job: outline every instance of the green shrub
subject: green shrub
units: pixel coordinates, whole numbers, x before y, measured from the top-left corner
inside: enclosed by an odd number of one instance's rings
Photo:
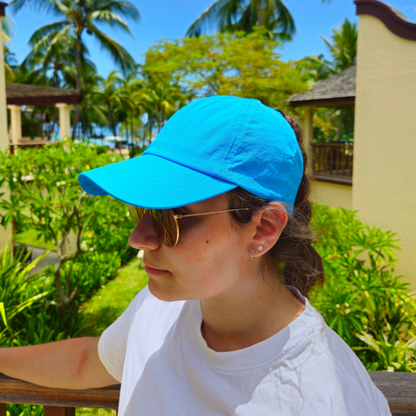
[[[338,209],[315,204],[313,208],[312,227],[318,235],[314,246],[323,258],[326,280],[324,288],[315,290],[311,295],[311,301],[323,316],[328,325],[338,333],[356,353],[368,370],[409,371],[416,371],[416,339],[414,331],[416,322],[416,304],[409,289],[409,283],[403,282],[403,276],[397,276],[394,272],[394,266],[397,261],[394,250],[401,250],[396,244],[395,234],[362,224],[356,217],[356,212],[343,209]]]
[[[81,285],[94,287],[95,283],[89,284],[86,280],[93,277],[88,271],[89,264],[96,264],[95,252],[117,253],[122,262],[127,261],[134,253],[127,240],[131,230],[131,224],[125,204],[111,197],[92,198],[82,190],[78,183],[78,174],[84,171],[119,161],[121,157],[101,151],[102,149],[84,142],[75,142],[68,140],[51,144],[39,149],[18,150],[16,155],[0,151],[0,185],[7,184],[10,190],[10,200],[0,199],[0,217],[2,225],[7,226],[12,219],[20,231],[36,230],[38,239],[55,246],[59,259],[53,270],[48,269],[53,275],[57,305],[61,311],[71,313],[78,301]],[[74,235],[77,242],[70,253],[64,251],[64,246],[70,233]]]

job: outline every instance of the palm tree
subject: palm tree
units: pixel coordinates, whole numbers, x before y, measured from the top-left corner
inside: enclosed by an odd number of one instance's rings
[[[100,89],[97,93],[97,97],[99,101],[104,104],[107,111],[108,124],[113,133],[114,136],[118,136],[116,131],[118,112],[122,112],[125,107],[126,94],[123,88],[123,80],[116,71],[112,71],[108,76],[107,79],[101,78],[100,81]]]
[[[295,32],[295,24],[292,16],[281,0],[218,0],[204,12],[191,26],[186,33],[187,36],[200,36],[204,29],[210,24],[215,22],[220,32],[232,32],[241,30],[251,34],[254,26],[264,26],[270,39],[275,39],[283,41],[291,40]]]
[[[6,43],[11,41],[10,37],[13,30],[13,23],[7,14],[5,17],[1,19],[2,29],[2,34],[4,54],[4,66],[5,72],[6,82],[13,82],[15,77],[14,78],[14,73],[13,68],[17,63],[15,55],[10,49]]]
[[[355,23],[353,24],[347,19],[345,19],[344,23],[337,28],[333,29],[332,40],[331,44],[325,37],[321,36],[329,48],[333,59],[333,68],[335,73],[340,72],[356,64],[357,52],[357,28]],[[339,119],[337,131],[337,140],[339,141],[341,137],[341,129],[345,110],[343,107],[339,112]]]
[[[11,3],[14,13],[26,6],[31,6],[51,12],[62,19],[57,22],[48,24],[37,30],[32,37],[39,39],[51,33],[55,34],[51,42],[57,42],[61,36],[72,35],[76,40],[75,64],[77,77],[76,82],[76,89],[81,91],[81,53],[83,42],[83,35],[86,33],[95,37],[102,49],[108,52],[122,71],[126,73],[134,68],[134,60],[124,47],[106,34],[98,29],[97,24],[103,24],[120,29],[126,33],[132,35],[127,23],[123,20],[122,15],[138,22],[140,14],[138,10],[131,2],[122,0],[13,0]],[[79,105],[77,105],[74,126],[77,126],[79,119]],[[76,129],[73,128],[73,136]]]
[[[332,43],[327,40],[324,36],[321,36],[329,48],[333,59],[333,67],[336,72],[340,72],[356,64],[357,50],[357,28],[355,23],[353,24],[347,19],[345,19],[344,23],[337,28],[333,29],[333,33],[331,37]]]

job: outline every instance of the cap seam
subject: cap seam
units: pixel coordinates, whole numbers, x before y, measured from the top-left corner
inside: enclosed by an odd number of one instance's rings
[[[246,124],[247,116],[250,111],[252,107],[252,102],[256,102],[257,105],[257,101],[253,100],[248,100],[248,105],[242,121],[236,135],[235,134],[234,139],[229,149],[226,157],[224,160],[223,164],[219,173],[219,176],[221,176],[227,161],[236,141],[239,136],[240,132],[240,131],[245,130]]]
[[[161,158],[178,165],[197,173],[208,177],[216,179],[232,184],[234,183],[228,181],[224,179],[218,175],[214,174],[209,174],[205,172],[200,171],[192,167],[190,167],[174,160],[166,158],[166,157],[158,155],[159,154],[148,152],[146,150],[146,154],[142,154],[142,156],[146,156],[149,155]],[[188,174],[192,176],[192,173]]]

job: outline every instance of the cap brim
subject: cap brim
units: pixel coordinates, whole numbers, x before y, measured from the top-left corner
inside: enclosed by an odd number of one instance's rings
[[[161,209],[178,207],[195,203],[221,194],[236,188],[237,185],[212,177],[160,157],[152,155],[142,155],[142,156],[116,163],[111,164],[82,173],[78,176],[78,180],[83,190],[91,195],[109,195],[129,204],[145,208]]]

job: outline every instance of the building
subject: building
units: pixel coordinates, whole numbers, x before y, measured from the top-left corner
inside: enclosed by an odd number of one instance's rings
[[[292,96],[289,100],[292,104],[307,107],[304,123],[304,138],[310,160],[309,171],[314,177],[312,198],[317,202],[337,207],[342,207],[358,210],[357,215],[364,223],[396,232],[402,251],[397,253],[399,263],[396,272],[405,276],[416,291],[416,272],[415,268],[416,252],[416,134],[415,130],[416,110],[416,24],[410,22],[396,9],[382,2],[374,0],[355,0],[356,10],[359,17],[357,56],[357,66],[317,85],[309,92]],[[355,106],[354,146],[329,146],[325,144],[314,144],[312,140],[312,121],[314,109],[319,106]]]

